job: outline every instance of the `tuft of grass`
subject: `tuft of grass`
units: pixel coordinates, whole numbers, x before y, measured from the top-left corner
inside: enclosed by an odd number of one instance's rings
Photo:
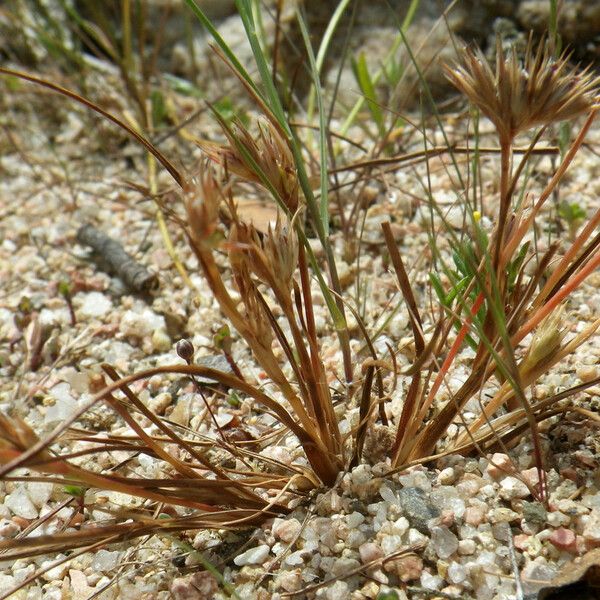
[[[255,82],[194,1],[185,2],[214,38],[219,58],[227,64],[256,105],[260,116],[246,122],[215,104],[211,108],[226,141],[197,140],[206,156],[193,176],[185,176],[135,124],[115,116],[76,93],[38,77],[0,67],[0,73],[38,84],[89,107],[128,133],[153,157],[147,166],[154,182],[154,158],[168,170],[179,188],[180,210],[169,213],[185,234],[206,283],[230,326],[248,347],[267,384],[237,366],[231,354],[231,330],[222,327],[215,340],[233,369],[229,374],[194,362],[194,347],[182,340],[176,350],[186,364],[169,365],[123,376],[110,365],[103,365],[102,390],[43,439],[22,419],[0,415],[0,476],[4,481],[37,480],[55,483],[84,510],[102,508],[90,491],[116,492],[140,499],[137,508],[103,506],[113,520],[105,524],[89,523],[77,530],[0,542],[2,557],[7,560],[77,548],[83,551],[149,534],[170,535],[198,528],[230,529],[255,526],[263,520],[286,512],[320,486],[333,486],[341,474],[364,459],[365,440],[375,420],[392,431],[393,442],[388,455],[390,472],[452,452],[471,453],[506,446],[528,429],[532,434],[540,476],[537,498],[547,500],[537,423],[565,409],[558,403],[585,388],[581,386],[539,401],[526,391],[598,330],[600,318],[569,339],[565,325],[565,301],[600,264],[600,239],[593,234],[600,221],[600,208],[583,227],[558,261],[558,241],[543,251],[529,238],[537,217],[581,148],[598,109],[595,96],[599,80],[571,69],[564,55],[554,60],[544,46],[535,51],[531,40],[523,65],[514,54],[499,54],[494,68],[478,50],[465,50],[461,64],[447,67],[448,78],[496,128],[500,153],[499,193],[493,231],[486,230],[475,202],[469,203],[470,185],[456,158],[461,152],[471,159],[472,148],[431,147],[423,134],[424,150],[416,155],[383,159],[396,167],[400,160],[426,160],[449,153],[456,174],[456,196],[463,202],[466,233],[456,234],[432,195],[430,182],[423,182],[423,193],[442,226],[429,232],[437,265],[429,275],[431,307],[420,296],[389,222],[382,225],[386,247],[408,315],[414,349],[412,364],[399,374],[393,348],[387,361],[377,352],[367,325],[342,291],[330,228],[330,144],[320,83],[321,51],[314,58],[302,14],[297,15],[307,50],[318,110],[318,176],[320,197],[313,190],[309,156],[284,109],[250,0],[235,0],[254,54],[260,80]],[[219,426],[209,400],[203,397],[213,436],[205,436],[152,413],[135,393],[135,382],[168,373],[189,377],[201,396],[200,378],[208,378],[228,389],[232,405],[245,398],[270,419],[257,438]],[[550,123],[583,115],[587,118],[537,200],[524,193],[526,167],[539,150],[537,143]],[[237,193],[249,186],[273,199],[279,209],[278,221],[264,233],[243,220],[236,202]],[[344,381],[333,389],[316,324],[315,305],[325,299],[343,358]],[[81,459],[117,450],[132,457],[142,454],[160,464],[160,478],[142,478],[129,471],[126,460],[120,469],[100,472],[81,466]],[[130,435],[103,434],[74,428],[83,414],[102,402],[129,428]],[[457,359],[468,344],[473,352],[468,379],[444,401],[440,393]],[[302,455],[288,465],[262,455],[261,450],[290,435],[295,437]],[[346,315],[353,314],[370,358],[355,366],[350,352],[351,332]],[[384,401],[400,376],[407,381],[401,415],[386,415]],[[471,423],[462,422],[463,407],[485,391],[492,393]],[[445,264],[435,239],[443,234],[451,248],[452,264]],[[540,126],[527,148],[515,148],[516,135]],[[358,418],[345,434],[340,424],[348,408],[357,408]],[[308,239],[311,227],[323,248],[324,261],[319,261]],[[124,40],[124,68],[131,68],[131,44]],[[458,422],[462,428],[454,439],[447,439],[448,428]],[[488,150],[476,144],[477,159]]]

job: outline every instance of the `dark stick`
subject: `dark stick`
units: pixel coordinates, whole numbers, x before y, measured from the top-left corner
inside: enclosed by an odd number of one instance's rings
[[[154,290],[159,286],[156,274],[150,272],[127,253],[119,242],[111,238],[91,225],[87,224],[80,227],[77,233],[77,240],[82,244],[90,246],[100,258],[106,269],[118,276],[128,288],[137,293],[147,293]]]

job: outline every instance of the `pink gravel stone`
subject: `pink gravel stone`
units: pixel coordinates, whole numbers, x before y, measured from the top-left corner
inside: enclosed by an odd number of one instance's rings
[[[568,529],[562,527],[553,531],[548,540],[558,549],[570,552],[577,552],[576,536],[574,532]]]
[[[384,570],[387,572],[395,572],[401,581],[405,583],[407,582],[416,580],[420,578],[423,570],[423,560],[417,556],[406,556],[387,562],[384,566]]]
[[[487,473],[494,479],[501,477],[513,472],[514,468],[508,455],[501,453],[494,453],[486,469]]]
[[[455,515],[453,511],[451,510],[443,510],[441,515],[440,518],[440,525],[447,526],[445,527],[450,527],[454,524],[455,520]]]
[[[380,559],[385,555],[382,550],[377,544],[370,542],[366,542],[359,547],[359,553],[361,561],[364,564]]]
[[[464,515],[464,519],[465,523],[473,526],[477,526],[481,524],[484,520],[485,516],[484,510],[479,507],[466,507]]]
[[[521,551],[525,551],[528,547],[530,536],[526,534],[519,534],[514,537],[513,541],[515,548]]]
[[[578,484],[579,484],[579,477],[576,470],[574,468],[570,467],[566,467],[566,468],[560,470],[560,474],[562,478],[568,479]]]
[[[535,489],[539,482],[539,473],[538,468],[535,467],[521,471],[521,475],[526,482]]]

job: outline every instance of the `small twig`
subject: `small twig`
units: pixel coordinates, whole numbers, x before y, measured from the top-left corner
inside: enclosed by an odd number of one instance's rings
[[[119,242],[111,238],[91,225],[87,224],[80,227],[77,233],[77,239],[80,243],[90,246],[99,256],[108,269],[113,272],[134,292],[145,293],[155,290],[158,285],[157,275],[150,272],[127,253]]]

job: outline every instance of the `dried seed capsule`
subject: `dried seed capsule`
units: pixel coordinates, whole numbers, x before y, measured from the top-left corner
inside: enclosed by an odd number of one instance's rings
[[[176,345],[176,350],[178,355],[189,364],[192,362],[194,355],[195,350],[191,342],[186,339],[181,339]]]

